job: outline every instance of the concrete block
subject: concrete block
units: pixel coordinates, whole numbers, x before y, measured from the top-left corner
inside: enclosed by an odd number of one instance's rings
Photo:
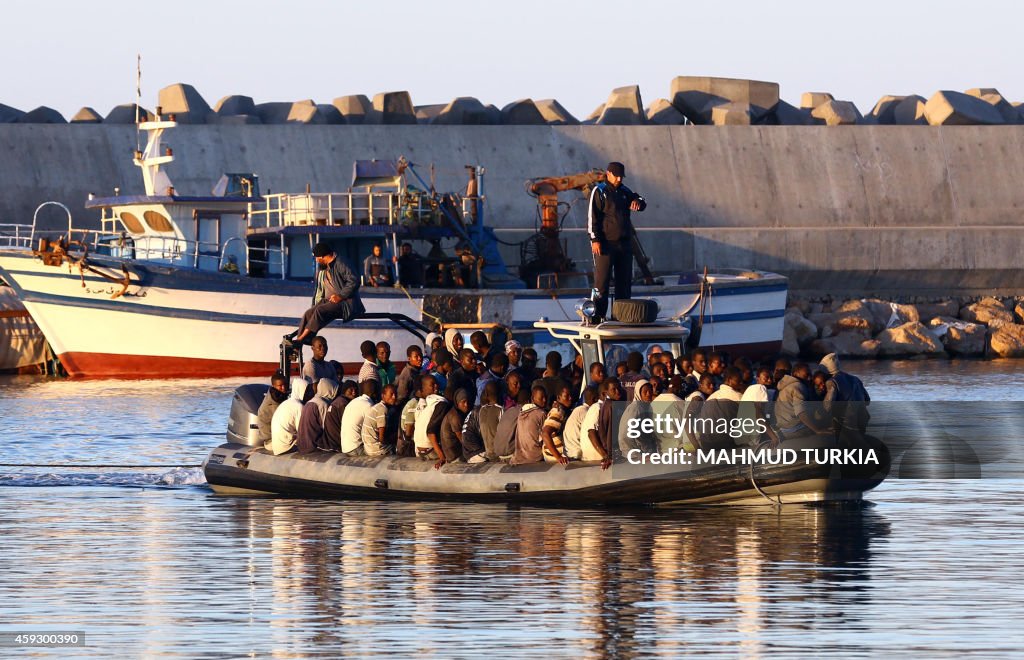
[[[215,104],[214,111],[219,115],[257,115],[256,106],[252,97],[241,95],[230,95],[222,98]]]
[[[71,123],[99,123],[103,121],[103,117],[91,107],[86,106],[80,109],[70,120]]]
[[[518,100],[508,104],[501,109],[502,119],[502,123],[508,125],[542,125],[547,123],[532,99],[527,98]]]
[[[679,125],[685,123],[685,116],[666,99],[656,99],[646,110],[646,115],[648,123],[662,125]]]
[[[642,125],[646,123],[646,117],[643,109],[643,105],[639,86],[633,85],[613,89],[609,96],[604,109],[597,121],[599,125]]]
[[[440,125],[487,125],[491,123],[491,116],[484,104],[474,97],[459,97],[442,107],[439,113],[433,119],[432,123]]]
[[[338,110],[348,124],[361,124],[366,123],[366,119],[372,112],[372,104],[366,95],[349,95],[335,98],[332,103]]]
[[[334,125],[341,125],[346,123],[345,119],[333,104],[317,104],[317,109],[318,113],[323,120],[323,124]]]
[[[63,124],[67,122],[61,113],[54,109],[44,106],[40,106],[24,114],[18,119],[18,123],[47,124]]]
[[[289,112],[290,114],[292,102],[265,102],[256,104],[255,109],[257,115],[261,120],[263,124],[279,124],[286,123]]]
[[[893,116],[894,111],[897,105],[908,97],[899,95],[885,95],[877,102],[871,111],[865,118],[872,116],[877,124],[890,125],[895,123]]]
[[[578,125],[580,122],[565,108],[556,99],[543,99],[535,102],[536,106],[545,120],[550,125]]]
[[[489,125],[500,125],[502,122],[502,110],[493,104],[487,104],[485,108]]]
[[[603,112],[605,107],[605,103],[602,103],[584,119],[581,123],[585,125],[591,125],[595,124]]]
[[[904,98],[895,105],[892,112],[893,123],[897,125],[927,125],[928,122],[925,116],[925,109],[926,101],[923,97],[916,95],[911,95]]]
[[[208,115],[212,113],[212,109],[198,91],[190,84],[178,83],[162,88],[158,94],[158,104],[164,116],[174,114],[177,122],[185,124],[201,124],[206,123]]]
[[[15,123],[21,116],[25,114],[24,112],[16,108],[0,103],[0,123]]]
[[[136,104],[131,103],[114,106],[104,119],[103,122],[109,124],[134,124],[136,120]],[[153,119],[153,114],[139,105],[139,121],[147,121]]]
[[[769,123],[780,125],[807,125],[812,123],[811,111],[803,108],[798,108],[782,100],[781,99],[772,112],[768,116]]]
[[[693,122],[706,124],[711,122],[711,108],[722,103],[733,102],[751,105],[752,116],[756,121],[776,107],[779,101],[779,87],[778,83],[751,80],[709,77],[678,76],[671,81],[669,98],[676,107]],[[710,105],[713,100],[719,102]]]
[[[833,100],[828,101],[817,107],[811,113],[812,117],[829,126],[844,125],[852,125],[857,123],[861,119],[861,115],[854,104],[848,101],[839,101]]]
[[[965,91],[969,96],[973,96],[985,101],[997,109],[1007,124],[1016,124],[1020,122],[1020,116],[1018,110],[1012,105],[1001,95],[997,89],[991,88],[976,88]]]
[[[310,99],[298,101],[291,104],[286,120],[287,123],[316,124],[322,124],[326,123],[325,119],[320,113],[316,103]]]
[[[430,124],[446,108],[445,104],[431,104],[416,106],[414,108],[416,119],[418,124]]]
[[[925,117],[930,125],[936,126],[945,125],[996,125],[1005,123],[1003,117],[995,107],[983,100],[969,95],[953,91],[946,90],[936,92],[927,102],[925,106]]]
[[[734,125],[750,125],[752,118],[752,110],[750,105],[745,103],[733,103],[715,104],[712,101],[711,112],[711,123],[717,126]]]
[[[830,101],[835,100],[833,95],[831,93],[821,92],[804,92],[801,97],[801,108],[805,109],[812,110]]]
[[[410,95],[407,91],[380,93],[374,96],[372,103],[372,111],[366,123],[390,125],[417,124],[415,112]]]

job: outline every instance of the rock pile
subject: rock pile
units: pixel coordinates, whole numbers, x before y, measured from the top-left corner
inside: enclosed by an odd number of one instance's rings
[[[978,357],[988,355],[996,357],[1024,357],[1024,298],[1008,299],[987,297],[964,304],[951,300],[905,304],[874,299],[847,300],[837,304],[826,301],[796,301],[785,311],[783,353],[818,358],[832,352],[847,357],[865,358],[886,357],[943,356]]]
[[[1024,124],[1024,105],[1009,102],[994,88],[975,88],[963,92],[940,90],[927,100],[919,95],[884,95],[866,116],[851,102],[837,99],[829,92],[803,92],[798,108],[780,99],[778,82],[712,77],[678,76],[670,82],[668,99],[660,98],[645,108],[638,85],[614,88],[606,101],[580,122],[556,100],[519,99],[499,109],[472,97],[459,97],[448,103],[414,105],[407,90],[377,94],[371,101],[366,95],[339,96],[330,104],[318,104],[311,100],[254,103],[252,97],[237,95],[223,97],[212,109],[195,87],[181,82],[160,89],[157,103],[164,115],[174,114],[178,122],[193,124],[273,124],[288,123],[321,124],[555,125],[670,125],[693,124],[718,125],[817,125],[836,126],[860,124],[911,125],[991,125]],[[0,103],[0,123],[68,123],[59,112],[43,106],[27,112]],[[123,104],[112,109],[105,119],[89,107],[72,117],[71,123],[130,123],[134,121],[134,104]]]

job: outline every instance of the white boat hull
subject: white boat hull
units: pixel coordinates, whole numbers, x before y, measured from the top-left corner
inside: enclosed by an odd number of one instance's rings
[[[132,282],[125,295],[114,297],[122,287],[88,272],[84,277],[66,266],[49,266],[25,251],[0,251],[0,275],[11,284],[71,377],[195,377],[266,374],[276,368],[281,335],[294,330],[310,302],[310,284],[130,263]],[[533,322],[544,316],[552,320],[570,320],[574,303],[586,292],[578,290],[416,290],[407,295],[402,290],[362,288],[361,296],[367,311],[401,314],[427,325],[434,325],[429,310],[446,317],[445,322],[495,322],[508,326],[527,343],[550,341],[550,335],[534,335]],[[767,273],[758,279],[724,278],[713,284],[713,295],[706,306],[701,345],[760,355],[776,352],[781,344],[787,280]],[[351,367],[360,364],[359,343],[366,339],[391,342],[396,360],[404,359],[404,347],[416,341],[413,335],[388,321],[358,319],[348,324],[333,323],[321,332],[330,345],[328,357]],[[633,297],[654,297],[659,301],[663,317],[698,314],[695,285],[637,287]],[[108,263],[111,275],[120,275],[119,262]]]

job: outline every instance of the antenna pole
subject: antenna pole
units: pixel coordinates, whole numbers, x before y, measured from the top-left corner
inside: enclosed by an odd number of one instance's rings
[[[137,58],[136,96],[135,113],[135,118],[137,141],[137,151],[141,150],[141,141],[139,128],[141,96],[141,53],[137,53]]]

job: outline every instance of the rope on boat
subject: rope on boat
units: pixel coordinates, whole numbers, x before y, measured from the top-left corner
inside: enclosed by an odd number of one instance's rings
[[[0,467],[31,468],[68,468],[79,469],[96,468],[141,469],[167,469],[184,468],[188,469],[201,467],[201,464],[64,464],[42,463],[0,463]]]
[[[777,507],[781,507],[783,503],[780,495],[776,496],[778,501],[772,499],[757,483],[755,479],[753,470],[755,465],[752,462],[749,466],[749,477],[752,484],[758,493],[774,506]]]
[[[423,309],[422,305],[418,305],[409,292],[405,286],[399,284],[398,288],[402,291],[413,305],[418,308],[422,315],[432,318],[438,324],[442,324],[442,321],[440,317],[431,314],[427,312]]]

